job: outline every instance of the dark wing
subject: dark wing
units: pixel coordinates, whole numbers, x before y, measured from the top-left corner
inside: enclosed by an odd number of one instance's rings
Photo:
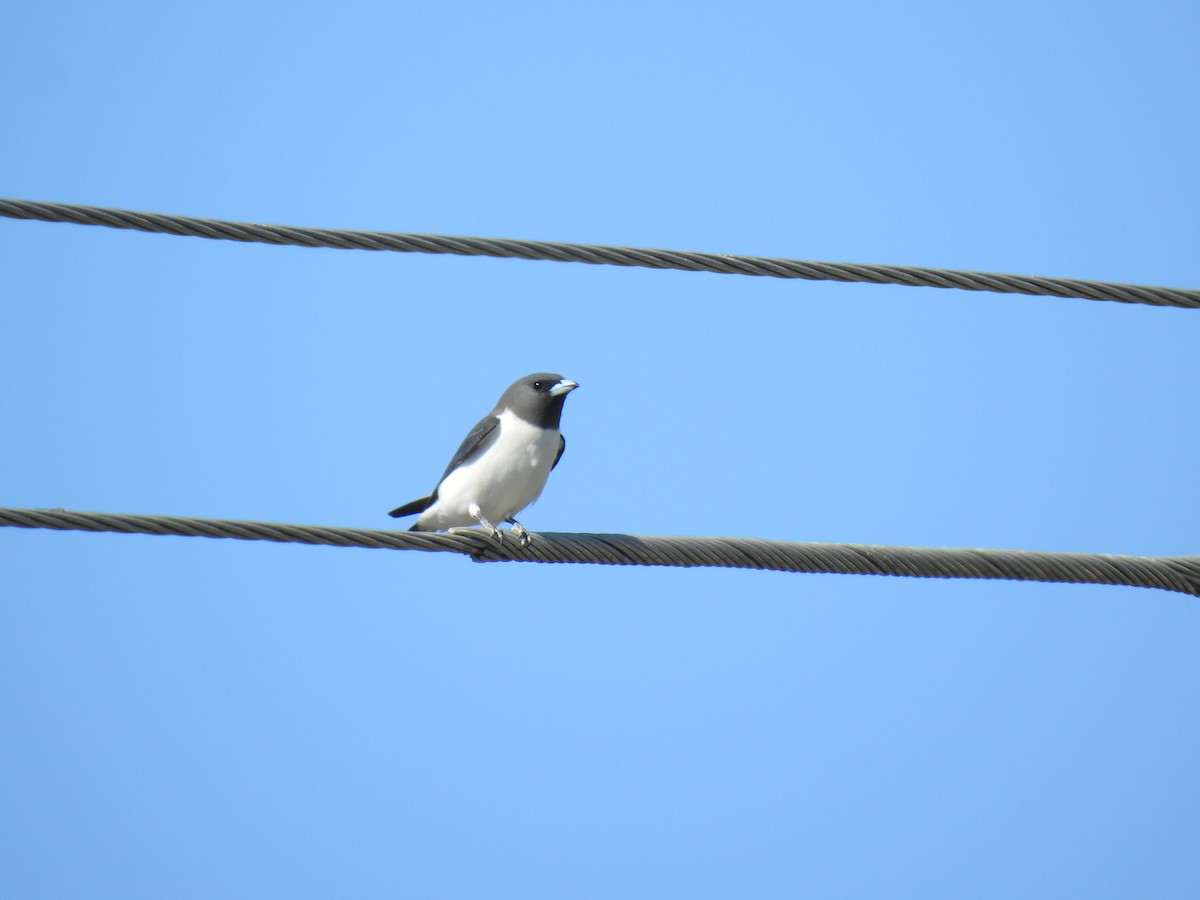
[[[439,485],[450,472],[479,455],[496,440],[499,434],[497,430],[500,421],[498,416],[488,416],[476,424],[468,434],[453,457],[439,481]]]
[[[450,472],[479,454],[494,441],[498,433],[499,417],[489,416],[477,423],[469,433],[456,452],[439,482],[439,486]],[[388,514],[394,518],[424,512],[437,500],[438,493],[436,487],[431,495],[417,499],[393,510]],[[418,530],[416,526],[409,530]],[[560,446],[559,456],[562,451]]]
[[[566,443],[565,441],[565,437],[560,434],[560,444],[559,449],[551,469],[556,467],[564,452]]]

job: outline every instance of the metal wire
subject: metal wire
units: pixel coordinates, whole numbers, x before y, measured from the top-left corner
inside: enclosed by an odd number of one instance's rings
[[[0,507],[0,526],[256,540],[351,547],[457,552],[480,562],[504,561],[688,567],[701,566],[759,569],[792,572],[862,574],[946,578],[968,578],[1118,585],[1153,588],[1200,596],[1200,556],[1162,557],[992,549],[963,549],[796,542],[744,538],[639,536],[620,534],[538,533],[526,549],[511,539],[498,543],[480,529],[463,529],[451,534],[317,526],[220,519],[114,514]]]
[[[1096,281],[916,267],[810,261],[780,258],[527,240],[313,228],[238,222],[71,204],[0,198],[0,215],[13,218],[72,223],[228,240],[317,247],[533,259],[828,281],[877,283],[1103,300],[1185,308],[1200,308],[1200,290],[1134,285]]]

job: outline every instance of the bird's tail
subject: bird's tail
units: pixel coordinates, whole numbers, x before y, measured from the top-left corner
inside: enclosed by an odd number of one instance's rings
[[[435,495],[429,495],[407,503],[389,512],[390,517],[400,517],[423,512],[431,506],[435,499]]]

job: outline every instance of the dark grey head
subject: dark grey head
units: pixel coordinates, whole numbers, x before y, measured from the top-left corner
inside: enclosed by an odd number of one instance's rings
[[[524,377],[515,382],[504,392],[493,411],[494,415],[505,409],[510,410],[529,423],[544,428],[555,428],[559,426],[563,405],[568,393],[579,385],[555,373],[536,373]]]

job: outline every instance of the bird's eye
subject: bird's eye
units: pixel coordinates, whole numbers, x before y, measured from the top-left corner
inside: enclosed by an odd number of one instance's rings
[[[543,382],[541,381],[535,381],[533,385],[534,389],[541,389],[543,386]]]

